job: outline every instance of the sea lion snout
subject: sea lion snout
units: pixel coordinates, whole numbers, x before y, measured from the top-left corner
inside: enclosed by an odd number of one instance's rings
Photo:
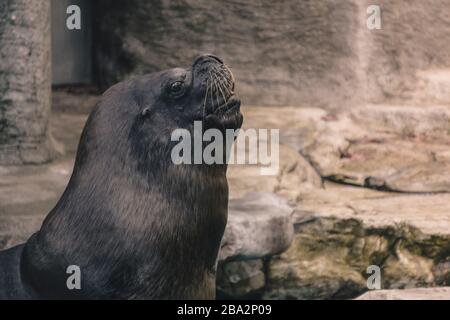
[[[223,60],[215,55],[207,53],[205,54],[201,54],[197,56],[194,60],[193,66],[200,62],[204,62],[210,60],[214,60],[222,64],[224,64]]]
[[[194,59],[192,67],[193,82],[194,86],[201,94],[203,115],[214,114],[222,118],[225,112],[238,112],[240,103],[234,92],[235,84],[234,77],[231,71],[222,59],[212,54],[203,54]]]

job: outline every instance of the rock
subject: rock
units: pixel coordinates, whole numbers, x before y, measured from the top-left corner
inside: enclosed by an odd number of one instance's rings
[[[229,260],[244,260],[261,258],[282,252],[289,247],[292,240],[293,233],[292,214],[293,209],[287,204],[287,201],[273,194],[267,193],[249,193],[242,198],[231,200],[229,206],[229,214],[227,226],[221,246],[221,250],[219,258],[220,261]]]
[[[280,137],[280,143],[288,146],[297,151],[304,149],[309,145],[314,142],[321,129],[324,125],[324,119],[327,119],[328,114],[326,110],[318,108],[302,107],[304,108],[292,107],[272,107],[246,106],[244,105],[241,110],[245,117],[243,128],[256,128],[279,129]]]
[[[219,293],[219,297],[228,298],[254,298],[260,296],[261,293],[265,286],[265,274],[263,259],[256,259],[258,260],[234,261],[220,264],[217,276],[217,289]]]
[[[450,194],[407,194],[384,192],[349,186],[344,186],[332,183],[326,183],[324,189],[312,190],[308,193],[303,193],[297,204],[293,220],[298,223],[311,218],[325,218],[332,217],[344,220],[349,219],[357,219],[369,227],[378,228],[385,228],[398,225],[407,225],[418,229],[422,234],[450,237],[450,198]]]
[[[249,127],[264,128],[280,128],[280,142],[298,151],[314,168],[323,178],[342,183],[362,186],[381,190],[424,193],[433,192],[444,192],[450,189],[450,176],[447,175],[450,157],[447,146],[450,141],[450,113],[447,108],[438,106],[423,108],[417,107],[371,105],[364,107],[356,107],[350,112],[330,113],[318,108],[297,109],[288,107],[279,109],[277,117],[266,117],[278,111],[273,108],[264,108],[248,107],[244,109]]]
[[[385,105],[369,105],[356,107],[349,111],[330,112],[317,108],[266,108],[248,107],[243,110],[248,117],[247,125],[251,127],[280,128],[280,142],[298,151],[313,167],[322,178],[340,183],[361,186],[381,190],[413,193],[450,192],[450,153],[447,148],[450,143],[450,110],[444,106],[430,106],[424,107]],[[267,117],[267,114],[277,114],[277,117]]]
[[[350,296],[355,296],[364,291],[365,280],[359,269],[350,266],[347,261],[354,263],[361,259],[356,252],[351,256],[357,261],[350,260],[352,243],[355,237],[350,223],[346,225],[335,220],[326,220],[320,219],[304,224],[297,228],[292,245],[289,249],[280,255],[271,259],[268,264],[267,285],[264,297],[270,299],[321,299],[342,298]],[[375,246],[384,246],[384,243],[373,240]]]
[[[294,240],[290,248],[279,256],[272,257],[268,263],[267,286],[264,297],[274,299],[284,299],[288,298],[303,299],[321,299],[352,298],[367,290],[367,280],[369,276],[366,272],[368,266],[375,265],[381,268],[381,282],[382,288],[401,288],[421,286],[449,285],[450,269],[445,270],[445,278],[434,268],[441,263],[449,263],[447,251],[450,245],[450,237],[426,236],[416,229],[405,226],[393,226],[379,229],[365,226],[359,221],[355,219],[342,220],[333,218],[316,218],[296,225]]]
[[[258,192],[275,193],[293,202],[299,197],[302,192],[322,186],[322,179],[307,161],[297,152],[288,146],[279,145],[279,159],[278,172],[273,175],[261,175],[261,165],[230,165],[227,174],[230,190],[230,199],[241,197],[248,192]]]
[[[440,286],[450,286],[450,256],[448,252],[450,245],[450,195],[443,194],[425,195],[406,195],[376,191],[362,188],[325,183],[324,189],[313,190],[309,193],[302,194],[294,213],[295,234],[291,247],[281,254],[270,258],[267,265],[267,286],[264,292],[264,298],[277,299],[284,298],[313,299],[353,298],[367,290],[367,266],[376,265],[381,268],[381,283],[383,289]]]
[[[273,175],[265,176],[261,174],[262,165],[235,165],[231,164],[228,169],[227,176],[230,187],[230,198],[238,198],[248,192],[262,192],[275,193],[293,202],[299,197],[301,193],[311,189],[320,188],[322,185],[322,180],[320,176],[310,164],[302,155],[298,153],[298,146],[295,147],[298,139],[291,135],[294,132],[299,132],[307,134],[307,132],[313,132],[312,128],[308,129],[310,124],[314,124],[313,118],[320,118],[324,113],[314,109],[311,115],[303,110],[294,108],[281,108],[286,110],[281,112],[269,107],[265,108],[244,107],[243,112],[246,118],[243,129],[251,128],[258,129],[278,129],[282,121],[289,126],[290,130],[284,129],[280,130],[279,160],[278,171]],[[293,113],[297,116],[305,119],[305,122],[294,121],[297,119],[290,114]],[[248,160],[248,145],[245,151],[242,147],[237,152],[246,152],[246,157]],[[267,114],[277,114],[277,117],[267,117]]]
[[[30,236],[39,229],[45,216],[39,215],[34,216],[28,216],[0,217],[0,250],[2,250],[16,245],[27,241]]]
[[[358,300],[450,300],[450,287],[437,287],[435,288],[419,288],[399,290],[376,290],[367,292],[355,299]]]
[[[244,107],[247,128],[280,128],[280,170],[275,176],[260,176],[259,166],[230,166],[228,174],[231,195],[229,220],[222,247],[218,269],[218,286],[223,297],[322,299],[329,298],[353,298],[366,291],[367,266],[374,264],[381,266],[382,289],[441,286],[450,286],[450,220],[450,195],[445,193],[435,194],[409,194],[383,191],[323,181],[311,164],[320,172],[321,166],[314,162],[314,153],[308,153],[325,135],[329,151],[323,153],[322,165],[331,167],[342,159],[334,155],[334,144],[346,143],[345,137],[359,136],[361,130],[371,130],[384,124],[389,135],[401,135],[405,121],[412,121],[408,126],[419,132],[426,133],[439,145],[444,138],[445,117],[437,112],[433,121],[435,130],[418,120],[431,114],[419,112],[413,117],[409,108],[388,113],[355,108],[352,115],[331,114],[319,109]],[[64,143],[67,153],[55,162],[39,166],[0,167],[0,248],[8,247],[24,241],[36,231],[63,191],[70,176],[79,133],[85,121],[86,116],[59,112],[52,115],[52,125],[58,138]],[[383,161],[396,170],[397,162],[391,153],[385,153],[385,159],[377,159],[383,169]],[[437,153],[437,165],[444,163],[445,153]],[[372,175],[372,185],[384,183],[377,180],[382,175]],[[423,179],[418,175],[407,179],[420,184]],[[331,126],[336,135],[324,134]],[[372,119],[373,123],[361,124],[364,118]],[[363,126],[355,129],[355,121]],[[423,148],[422,144],[416,143],[416,148]],[[418,164],[418,157],[410,168]],[[434,146],[428,139],[426,145]],[[366,166],[376,166],[375,161]],[[267,113],[276,115],[268,118]]]
[[[450,141],[450,111],[445,107],[417,107],[371,105],[364,107],[354,108],[351,112],[338,114],[333,121],[319,121],[316,126],[316,135],[310,134],[314,138],[309,144],[305,144],[301,151],[315,167],[322,177],[342,183],[358,185],[376,189],[407,192],[418,192],[425,193],[450,191],[449,159],[448,145]]]

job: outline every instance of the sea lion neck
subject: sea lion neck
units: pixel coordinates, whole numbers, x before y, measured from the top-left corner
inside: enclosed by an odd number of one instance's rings
[[[142,297],[159,297],[164,295],[186,297],[186,292],[174,292],[170,285],[174,278],[183,283],[185,289],[193,291],[204,283],[191,283],[194,274],[196,279],[203,278],[208,282],[215,271],[215,263],[227,218],[228,187],[223,166],[218,167],[201,165],[175,165],[171,163],[151,167],[145,175],[137,165],[118,169],[118,164],[104,166],[96,171],[87,158],[80,164],[76,163],[73,175],[61,199],[45,220],[40,231],[28,242],[24,256],[28,269],[25,274],[32,286],[37,286],[39,292],[47,292],[48,296],[85,297],[83,293],[74,291],[68,292],[65,286],[67,277],[66,269],[70,265],[78,265],[82,271],[82,284],[93,296],[110,297],[112,292],[120,292],[122,299],[138,289],[131,285],[142,275],[157,273],[160,280],[158,288],[142,285],[141,292]],[[125,267],[130,278],[117,280]],[[151,270],[146,267],[152,265]]]

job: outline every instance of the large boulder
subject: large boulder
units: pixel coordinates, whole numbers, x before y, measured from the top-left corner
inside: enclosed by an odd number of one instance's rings
[[[381,285],[382,289],[442,286],[450,286],[450,261],[448,253],[450,246],[450,195],[443,194],[429,195],[401,195],[348,186],[343,186],[326,183],[324,189],[312,191],[308,194],[303,194],[294,213],[295,234],[291,247],[281,254],[271,258],[267,265],[267,284],[264,294],[265,298],[278,299],[282,298],[316,299],[352,298],[367,290],[368,267],[372,265],[380,266],[381,272]]]
[[[250,193],[239,199],[232,199],[229,204],[229,213],[227,227],[222,241],[219,261],[232,260],[244,260],[261,258],[273,255],[282,252],[288,248],[292,240],[293,234],[293,229],[292,216],[293,208],[289,206],[286,200],[270,193]]]
[[[219,297],[238,298],[249,298],[261,297],[266,285],[266,262],[268,258],[284,251],[290,246],[293,236],[293,229],[292,216],[293,208],[289,206],[287,201],[272,193],[248,193],[242,198],[230,200],[228,222],[222,242],[219,259],[217,283]]]

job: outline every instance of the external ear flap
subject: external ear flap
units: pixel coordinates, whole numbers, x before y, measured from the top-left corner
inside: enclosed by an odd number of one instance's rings
[[[141,111],[141,115],[144,117],[148,117],[149,116],[151,112],[150,113],[150,108],[146,107],[147,108],[144,108],[142,112]]]

